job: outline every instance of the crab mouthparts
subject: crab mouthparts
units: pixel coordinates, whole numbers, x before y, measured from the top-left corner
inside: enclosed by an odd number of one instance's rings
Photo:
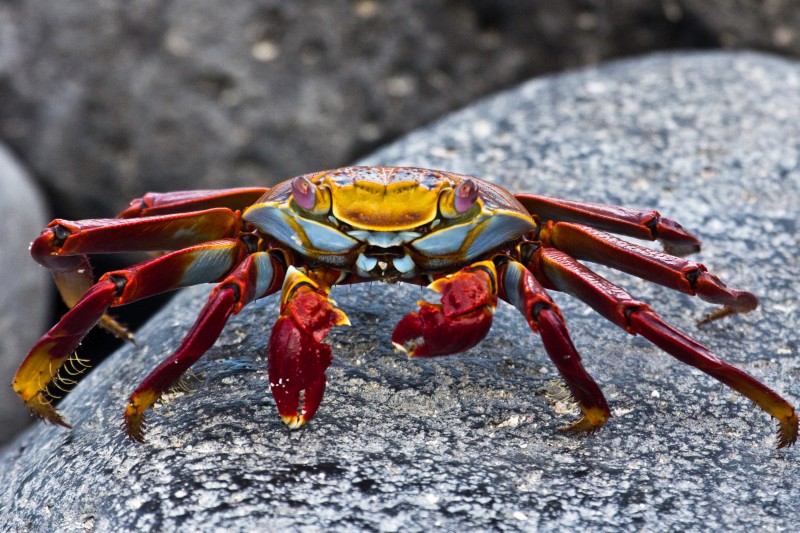
[[[400,246],[396,246],[385,248],[374,246],[368,246],[359,255],[356,261],[356,266],[358,270],[358,274],[364,277],[386,278],[410,276],[414,274],[416,266],[413,260],[406,250]]]

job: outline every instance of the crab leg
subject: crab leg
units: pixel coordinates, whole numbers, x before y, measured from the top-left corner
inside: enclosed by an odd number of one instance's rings
[[[516,199],[533,215],[537,216],[542,222],[551,221],[574,222],[614,233],[647,240],[659,240],[668,253],[681,256],[700,251],[700,241],[678,223],[670,219],[664,218],[656,211],[638,211],[618,206],[585,202],[577,202],[537,195],[517,194]]]
[[[555,223],[550,221],[541,229],[540,239],[547,246],[553,246],[576,259],[596,262],[691,295],[696,295],[706,301],[723,305],[725,309],[716,315],[753,311],[758,305],[758,299],[749,292],[728,289],[725,284],[714,275],[709,273],[704,265],[625,241],[602,231],[582,225],[563,222]]]
[[[256,252],[246,258],[236,269],[214,288],[207,302],[191,329],[182,341],[178,350],[156,367],[141,383],[130,397],[125,414],[126,431],[131,440],[143,442],[145,411],[155,403],[179,378],[194,363],[210,348],[219,336],[230,316],[237,313],[248,303],[276,292],[281,286],[280,281],[285,277],[285,262],[277,257],[278,252]]]
[[[26,404],[36,415],[62,425],[67,425],[49,402],[54,392],[51,386],[58,388],[64,377],[59,374],[59,370],[68,359],[85,335],[101,318],[109,307],[122,305],[166,291],[195,284],[215,281],[232,269],[246,249],[244,243],[236,238],[206,243],[174,252],[128,268],[105,274],[30,350],[16,374],[13,383],[13,388]]]
[[[568,293],[583,301],[609,320],[632,334],[640,334],[651,342],[677,359],[697,368],[750,399],[779,422],[778,448],[794,444],[798,435],[798,417],[793,407],[776,393],[746,373],[718,359],[705,347],[665,322],[645,304],[634,299],[625,291],[590,270],[563,252],[543,246],[534,255],[531,262],[536,276],[558,290]]]
[[[563,318],[559,309],[530,271],[518,262],[510,261],[500,265],[498,272],[500,283],[500,296],[513,305],[524,315],[532,331],[539,333],[549,357],[554,362],[582,413],[582,417],[562,431],[591,432],[600,429],[612,415],[601,390],[582,365],[580,355],[572,343]]]
[[[422,357],[448,355],[464,351],[478,344],[486,335],[491,327],[498,294],[496,270],[493,261],[483,261],[471,265],[450,276],[440,278],[433,282],[428,287],[442,294],[441,304],[432,304],[422,300],[418,302],[420,309],[405,316],[396,326],[392,336],[392,341],[397,349],[405,352],[410,356]]]
[[[332,361],[331,347],[322,341],[333,326],[350,325],[347,317],[328,296],[329,288],[335,279],[323,272],[308,272],[289,266],[284,280],[281,299],[280,315],[272,329],[269,346],[268,370],[271,390],[279,413],[285,424],[292,429],[298,429],[313,417],[323,398],[327,380],[325,371]]]
[[[133,218],[204,210],[221,207],[227,208],[233,211],[238,210],[243,210],[254,203],[270,189],[264,188],[239,188],[212,190],[197,190],[179,191],[164,193],[147,193],[143,197],[131,201],[129,207],[118,214],[117,218]]]
[[[95,219],[76,221],[57,219],[52,222],[31,245],[31,254],[36,261],[50,269],[60,294],[68,307],[72,307],[93,284],[92,269],[86,254],[131,251],[153,251],[172,250],[210,241],[234,236],[240,223],[236,214],[227,209],[213,209],[205,211],[132,220],[116,219]],[[130,334],[110,317],[103,316],[100,324],[120,338],[130,338]]]

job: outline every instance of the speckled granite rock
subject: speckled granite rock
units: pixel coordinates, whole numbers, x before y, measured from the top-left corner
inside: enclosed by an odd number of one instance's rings
[[[0,457],[0,505],[8,530],[354,530],[648,530],[793,530],[797,524],[800,487],[796,449],[774,451],[774,423],[744,400],[708,378],[608,324],[576,301],[557,295],[584,361],[606,392],[615,415],[603,431],[587,439],[564,436],[556,430],[573,418],[556,400],[557,377],[537,339],[509,306],[499,306],[493,331],[482,345],[458,357],[411,361],[392,351],[388,333],[424,292],[414,287],[371,285],[336,290],[334,296],[354,324],[329,336],[335,355],[325,402],[310,427],[291,433],[281,426],[267,389],[265,352],[269,327],[276,315],[276,298],[267,299],[232,320],[220,340],[194,369],[201,378],[152,416],[146,446],[126,443],[119,423],[125,400],[140,379],[175,347],[207,295],[207,287],[186,291],[138,333],[140,347],[126,346],[85,379],[61,405],[74,430],[40,425],[17,440]],[[800,65],[766,56],[746,54],[658,55],[534,81],[465,109],[374,154],[365,162],[437,167],[487,177],[509,187],[565,197],[657,208],[694,229],[706,242],[699,258],[734,286],[752,289],[764,302],[758,311],[697,328],[693,322],[710,308],[699,301],[620,275],[609,275],[716,351],[795,401],[800,399],[797,328],[800,269],[796,228],[800,196]]]
[[[592,0],[541,2],[534,0],[471,1],[419,0],[384,2],[373,0],[241,0],[230,3],[189,0],[85,0],[81,2],[20,1],[0,3],[0,131],[46,183],[61,217],[72,218],[115,214],[122,202],[150,190],[222,187],[283,179],[311,168],[337,166],[478,97],[539,73],[667,47],[713,45],[692,19],[649,0]]]
[[[0,445],[8,441],[31,421],[30,415],[14,394],[9,385],[24,354],[46,328],[46,322],[49,318],[49,277],[45,270],[32,263],[28,251],[29,243],[36,237],[46,221],[45,208],[39,191],[34,187],[29,176],[7,148],[0,143],[0,211],[3,217],[2,230],[0,234]]]

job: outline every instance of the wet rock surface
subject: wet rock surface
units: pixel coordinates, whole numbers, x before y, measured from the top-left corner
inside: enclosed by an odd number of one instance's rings
[[[127,397],[138,382],[177,346],[209,292],[203,287],[185,291],[136,334],[141,346],[126,346],[90,374],[60,406],[74,430],[40,425],[21,436],[0,455],[0,502],[7,530],[74,530],[361,529],[400,531],[487,529],[516,530],[793,530],[800,497],[796,449],[774,450],[774,423],[739,395],[609,324],[575,300],[556,294],[576,345],[609,400],[615,418],[589,439],[565,436],[556,431],[574,419],[555,372],[536,337],[510,306],[499,306],[493,330],[481,345],[460,356],[412,361],[393,351],[388,337],[394,324],[427,292],[415,287],[376,284],[335,290],[333,296],[354,324],[329,335],[334,354],[325,401],[313,422],[301,431],[288,432],[280,422],[268,391],[265,355],[270,325],[276,319],[276,297],[267,298],[232,319],[219,341],[193,369],[197,377],[150,416],[146,445],[134,445],[124,439],[120,421]],[[695,231],[705,242],[697,258],[732,286],[756,292],[763,304],[757,311],[697,328],[695,321],[711,308],[702,302],[635,279],[598,269],[725,358],[796,402],[800,397],[797,329],[800,270],[796,227],[800,196],[800,67],[791,62],[754,54],[658,55],[533,81],[456,113],[366,158],[365,163],[414,165],[452,170],[491,179],[514,190],[657,209]]]
[[[29,414],[13,392],[9,385],[22,357],[45,329],[49,314],[49,276],[45,270],[32,263],[28,251],[29,243],[36,237],[46,221],[45,206],[40,192],[34,185],[30,176],[6,147],[0,144],[0,212],[3,218],[2,229],[0,233],[0,313],[0,446],[9,440],[31,421]]]

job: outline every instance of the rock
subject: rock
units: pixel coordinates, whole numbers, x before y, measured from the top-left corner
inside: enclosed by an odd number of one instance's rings
[[[757,48],[776,51],[795,56],[800,55],[800,12],[796,0],[772,0],[765,2],[750,0],[680,0],[680,4],[713,34],[718,37],[720,44],[729,48]]]
[[[46,329],[46,322],[49,318],[49,277],[45,270],[32,263],[28,250],[29,243],[36,237],[46,222],[45,207],[40,193],[32,183],[30,177],[7,148],[0,144],[0,211],[3,215],[3,230],[0,234],[0,325],[0,446],[12,439],[32,418],[9,386],[13,376],[23,357],[30,347]]]
[[[537,74],[619,55],[676,46],[705,46],[709,37],[688,18],[674,17],[649,0],[620,0],[610,10],[602,0],[549,3],[525,0],[459,2],[418,0],[404,2],[284,0],[241,0],[232,4],[183,0],[167,3],[156,1],[97,0],[47,3],[24,0],[0,4],[0,133],[43,180],[59,217],[82,218],[113,215],[146,191],[268,184],[314,169],[338,167],[375,147],[486,94]]]
[[[127,443],[119,424],[127,396],[141,379],[177,346],[208,294],[208,287],[185,291],[136,334],[141,346],[126,346],[88,376],[60,406],[74,430],[38,425],[6,448],[0,459],[0,503],[10,530],[205,530],[314,529],[403,531],[442,530],[692,530],[791,530],[798,521],[795,449],[774,451],[773,422],[742,398],[638,338],[632,338],[570,298],[556,295],[584,361],[607,395],[615,416],[602,431],[588,438],[567,437],[557,431],[574,417],[558,400],[559,379],[535,336],[511,307],[500,305],[492,332],[481,345],[460,356],[411,361],[393,351],[388,338],[393,325],[426,293],[415,287],[374,285],[337,289],[333,294],[354,325],[335,329],[329,337],[335,356],[325,400],[313,423],[294,433],[283,428],[268,392],[264,354],[278,302],[271,296],[232,319],[219,341],[193,369],[199,377],[151,416],[146,445]],[[796,294],[800,293],[796,227],[800,196],[797,133],[800,105],[800,66],[762,54],[662,54],[535,80],[454,114],[366,158],[365,163],[439,167],[492,179],[512,189],[661,210],[699,233],[706,245],[697,257],[734,287],[752,289],[763,301],[760,310],[697,328],[694,321],[711,308],[695,299],[613,273],[607,274],[716,352],[795,401],[800,400]]]

